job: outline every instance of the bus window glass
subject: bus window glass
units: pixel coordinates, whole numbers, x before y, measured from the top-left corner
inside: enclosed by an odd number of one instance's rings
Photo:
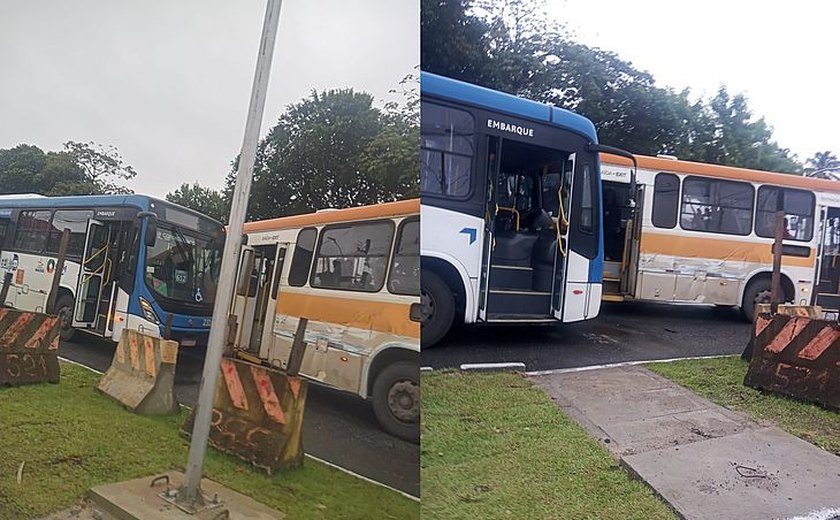
[[[692,177],[687,177],[683,184],[681,216],[681,225],[683,229],[745,236],[751,234],[754,192],[752,185],[744,183]]]
[[[146,283],[157,295],[184,303],[211,305],[214,301],[221,263],[221,249],[219,244],[210,237],[194,235],[189,230],[185,231],[178,226],[172,226],[162,222],[157,229],[157,237],[155,245],[146,249],[146,270],[145,275]]]
[[[70,229],[70,239],[67,252],[67,256],[71,258],[81,258],[85,244],[88,220],[93,218],[93,211],[85,210],[57,210],[54,214],[52,220],[52,225],[49,234],[46,251],[54,254],[58,254],[62,233],[65,228]]]
[[[785,239],[804,241],[810,241],[813,236],[815,197],[813,193],[799,190],[783,189],[783,204],[785,215]],[[761,186],[758,191],[758,204],[755,231],[759,237],[774,238],[775,224],[776,200],[778,188],[767,186]]]
[[[5,239],[10,219],[6,218],[2,218],[0,221],[0,249],[5,245]]]
[[[473,150],[474,121],[470,113],[424,102],[421,106],[421,149],[420,153],[421,167],[421,192],[436,195],[452,197],[463,197],[469,194],[471,183],[471,171]]]
[[[420,292],[420,221],[416,218],[404,220],[400,227],[395,251],[391,266],[388,284],[388,288],[391,293],[418,296]]]
[[[675,228],[677,221],[678,204],[679,194],[679,179],[676,175],[665,173],[658,173],[655,178],[654,185],[654,191],[652,213],[652,222],[655,227],[670,229]]]
[[[14,247],[19,250],[39,253],[43,251],[50,228],[50,211],[22,211],[17,222],[17,229],[15,235]]]
[[[304,285],[309,277],[310,267],[312,260],[317,232],[316,228],[304,228],[298,235],[289,275],[289,283],[291,286],[300,287]]]
[[[393,221],[380,222],[361,223],[325,227],[321,234],[317,257],[311,283],[312,287],[370,292],[380,291],[384,283],[394,231]]]
[[[277,262],[276,264],[271,294],[272,299],[276,300],[277,298],[278,292],[287,250],[285,247],[281,247],[278,253]]]

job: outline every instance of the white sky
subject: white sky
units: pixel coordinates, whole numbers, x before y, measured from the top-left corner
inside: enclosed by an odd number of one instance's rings
[[[659,0],[618,1],[614,0],[548,0],[549,12],[575,33],[577,40],[588,45],[612,51],[638,68],[650,72],[661,86],[670,86],[678,90],[689,86],[695,95],[706,97],[715,94],[719,85],[724,84],[732,94],[744,92],[754,115],[763,117],[774,128],[774,138],[780,146],[791,149],[803,161],[818,151],[830,150],[840,155],[840,133],[837,128],[840,117],[840,105],[837,101],[840,70],[836,62],[840,45],[837,28],[840,12],[840,4],[807,0],[798,2],[717,0],[690,3]]]
[[[0,149],[26,143],[57,151],[68,140],[114,145],[139,174],[130,185],[136,192],[162,196],[185,182],[198,181],[207,186],[221,189],[232,160],[240,150],[266,0],[147,0],[130,2],[107,0],[0,0]],[[312,90],[351,87],[369,92],[382,101],[419,62],[419,0],[284,0],[262,134],[275,124],[285,105],[299,101]]]

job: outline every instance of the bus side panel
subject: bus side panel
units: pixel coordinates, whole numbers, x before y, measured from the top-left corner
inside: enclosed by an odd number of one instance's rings
[[[421,210],[421,256],[445,259],[461,273],[466,292],[465,323],[472,323],[476,320],[478,304],[478,285],[481,278],[481,265],[485,223],[483,219],[435,207],[422,205]]]
[[[573,251],[569,251],[566,278],[565,291],[563,305],[563,322],[570,322],[579,321],[586,319],[588,310],[589,303],[587,300],[589,285],[589,272],[590,260],[579,254]]]

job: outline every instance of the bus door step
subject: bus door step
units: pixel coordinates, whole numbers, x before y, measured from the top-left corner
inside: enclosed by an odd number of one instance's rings
[[[531,315],[550,316],[551,308],[551,293],[534,291],[492,289],[489,293],[488,310],[488,314],[523,315]]]

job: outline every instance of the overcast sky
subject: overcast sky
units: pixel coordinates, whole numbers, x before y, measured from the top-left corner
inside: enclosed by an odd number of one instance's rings
[[[661,86],[671,86],[679,90],[689,86],[694,93],[706,97],[715,94],[719,85],[725,84],[731,93],[744,92],[755,115],[763,116],[774,129],[774,138],[783,147],[790,148],[803,161],[818,151],[829,150],[840,155],[840,105],[837,101],[839,72],[837,68],[839,7],[830,2],[803,1],[792,3],[725,0],[705,0],[701,2],[677,2],[662,0],[617,1],[613,0],[547,0],[551,14],[575,32],[582,43],[613,51],[639,68],[651,72]]]
[[[198,182],[219,189],[241,144],[266,0],[146,0],[133,2],[106,0],[0,0],[0,149],[26,143],[57,151],[66,140],[89,141],[115,146],[139,174],[131,187],[140,193],[162,196],[185,182]],[[382,101],[419,62],[419,0],[284,0],[262,134],[273,126],[286,105],[300,100],[312,90],[351,87],[369,92]]]

